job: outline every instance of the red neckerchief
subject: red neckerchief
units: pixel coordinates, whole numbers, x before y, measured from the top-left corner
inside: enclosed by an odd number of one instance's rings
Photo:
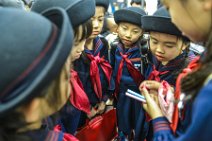
[[[110,81],[112,73],[112,68],[110,64],[103,58],[105,57],[100,58],[99,55],[101,53],[98,53],[97,56],[94,57],[92,54],[87,54],[87,57],[91,60],[90,67],[90,76],[93,87],[96,94],[99,99],[102,99],[102,89],[100,77],[98,65],[100,65],[100,66],[102,69],[108,81],[109,87],[110,85]]]
[[[63,141],[79,141],[77,138],[72,135],[67,133],[63,133]],[[54,128],[54,131],[59,132],[61,132],[61,126],[60,125],[56,125]]]
[[[153,65],[153,70],[150,74],[148,78],[148,80],[154,80],[160,82],[161,80],[160,79],[160,75],[162,75],[167,73],[170,71],[162,71],[164,72],[157,71],[155,65]]]
[[[135,68],[129,59],[127,58],[131,53],[124,54],[120,52],[121,57],[122,55],[122,60],[120,62],[117,75],[116,80],[116,84],[115,95],[116,97],[119,92],[120,78],[121,80],[122,73],[124,62],[125,60],[127,67],[127,68],[135,83],[139,86],[140,84],[144,79],[144,77],[139,70]]]
[[[188,68],[183,69],[182,73],[180,73],[176,81],[176,85],[175,96],[174,95],[175,99],[175,100],[179,100],[180,99],[181,89],[180,85],[182,78],[183,78],[189,73],[190,73],[195,70],[198,69],[200,65],[199,66],[198,62],[200,58],[198,55],[193,61],[191,61],[187,67]],[[171,125],[170,123],[171,128],[175,134],[177,128],[179,117],[179,111],[177,105],[177,103],[174,107],[174,112],[173,117]]]
[[[83,88],[82,82],[80,80],[78,75],[76,71],[72,70],[70,71],[71,75],[70,82],[72,86],[71,85],[72,89],[72,95],[70,97],[71,104],[78,109],[84,112],[89,114],[90,112],[90,103],[88,98]]]

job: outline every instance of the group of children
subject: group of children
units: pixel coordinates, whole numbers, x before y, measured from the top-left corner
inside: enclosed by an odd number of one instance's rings
[[[209,57],[202,58],[203,62],[203,66],[197,64],[199,56],[196,58],[194,53],[189,50],[190,41],[188,37],[193,40],[193,36],[186,37],[172,22],[171,16],[165,7],[161,7],[152,15],[146,15],[145,11],[139,7],[129,7],[115,11],[114,16],[115,23],[117,24],[117,42],[110,47],[107,40],[102,36],[100,36],[104,22],[104,18],[109,5],[109,0],[68,0],[64,1],[52,0],[37,0],[32,4],[31,12],[27,12],[11,8],[0,7],[0,28],[4,30],[0,37],[0,42],[2,43],[1,54],[3,58],[1,61],[3,68],[0,78],[2,80],[0,90],[0,121],[1,125],[0,130],[0,140],[24,140],[50,140],[79,140],[73,136],[77,133],[77,129],[84,126],[86,121],[103,114],[108,110],[107,103],[112,101],[117,113],[117,124],[118,134],[115,140],[123,141],[127,140],[131,141],[172,140],[174,139],[172,132],[177,136],[181,136],[192,123],[191,118],[191,102],[189,98],[185,109],[179,111],[177,107],[176,102],[180,100],[180,90],[191,93],[196,85],[194,84],[187,88],[185,87],[192,83],[190,79],[181,74],[187,72],[186,66],[192,61],[191,68],[193,70],[202,69],[205,73],[204,78],[201,82],[202,85],[209,74],[211,74],[211,69],[210,48],[207,49]],[[144,95],[146,99],[146,104],[125,95],[128,89]],[[165,95],[160,102],[158,94],[163,85]],[[165,117],[164,112],[159,109],[164,106],[166,111],[170,108],[169,118]],[[180,88],[180,84],[181,78],[176,79],[178,75],[188,79],[183,79],[184,86]],[[167,102],[168,90],[171,92],[170,96],[176,99]],[[173,6],[171,2],[163,2],[169,9]],[[211,92],[211,86],[206,86],[206,93]],[[17,21],[11,24],[13,17],[20,17]],[[209,134],[201,139],[209,140]],[[148,39],[144,39],[144,33],[148,35]],[[212,85],[209,77],[208,85]],[[170,14],[175,13],[171,9]],[[197,70],[196,76],[200,76]],[[211,9],[209,5],[206,9]],[[207,130],[211,130],[208,125]],[[168,85],[169,89],[164,88]],[[203,125],[200,123],[199,128]],[[3,28],[6,26],[10,28]]]

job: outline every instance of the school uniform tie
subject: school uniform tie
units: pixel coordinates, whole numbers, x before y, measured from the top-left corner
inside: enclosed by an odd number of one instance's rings
[[[76,71],[72,70],[70,71],[71,75],[70,82],[72,86],[71,85],[72,91],[72,95],[70,97],[71,104],[78,109],[88,114],[90,113],[90,103],[88,98],[83,88],[82,82],[80,80],[78,75]]]
[[[108,84],[110,85],[110,81],[112,73],[112,68],[108,62],[103,58],[105,57],[100,58],[99,53],[95,56],[94,56],[91,54],[87,53],[87,56],[90,60],[91,61],[90,66],[90,76],[93,88],[94,88],[94,91],[97,96],[101,101],[102,97],[102,89],[100,77],[98,65],[100,65],[100,66],[102,69],[105,75],[107,80],[108,80]]]
[[[120,62],[118,69],[117,77],[116,78],[116,83],[115,94],[116,98],[118,93],[119,93],[120,80],[122,75],[122,73],[124,62],[126,62],[127,68],[134,81],[136,84],[137,85],[139,86],[140,84],[144,79],[144,77],[138,69],[136,69],[128,58],[128,56],[132,53],[123,54],[121,51],[120,54],[122,56],[122,60]]]
[[[169,72],[170,71],[160,71],[156,70],[155,64],[153,67],[153,70],[150,74],[148,78],[148,80],[154,80],[160,82],[161,81],[160,76],[161,75],[163,75]]]
[[[179,100],[180,99],[181,89],[181,83],[180,85],[182,78],[183,78],[188,74],[195,70],[197,70],[199,67],[200,66],[198,62],[200,58],[198,55],[194,60],[190,62],[190,64],[186,67],[188,68],[183,69],[182,73],[180,73],[176,81],[176,85],[175,96],[174,95],[175,99],[175,100]],[[177,106],[177,105],[178,104],[174,105],[174,112],[172,122],[170,126],[174,133],[175,133],[177,128],[179,117],[179,110]]]

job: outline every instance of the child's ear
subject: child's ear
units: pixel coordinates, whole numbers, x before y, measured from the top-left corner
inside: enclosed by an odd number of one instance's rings
[[[144,32],[145,31],[141,28],[140,27],[141,31],[140,35],[142,36]]]
[[[190,43],[183,43],[182,50],[182,51],[189,47]]]
[[[141,30],[140,37],[141,38],[143,34],[143,30]]]
[[[204,3],[204,10],[208,10],[206,11],[210,10],[211,12],[212,8],[212,0],[205,0]]]
[[[142,29],[141,32],[141,37],[143,35],[144,31]]]

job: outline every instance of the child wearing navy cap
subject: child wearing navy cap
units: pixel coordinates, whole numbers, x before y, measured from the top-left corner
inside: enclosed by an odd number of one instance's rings
[[[212,105],[211,101],[212,97],[212,58],[212,40],[211,19],[212,1],[208,0],[202,1],[196,0],[174,1],[164,0],[160,2],[162,2],[169,10],[173,23],[188,37],[193,41],[198,42],[204,42],[206,50],[204,54],[198,59],[193,60],[179,75],[177,79],[175,95],[175,106],[179,108],[179,112],[180,112],[184,120],[186,124],[177,124],[178,127],[181,127],[181,134],[174,134],[173,130],[171,130],[169,121],[167,119],[164,115],[161,109],[157,103],[155,99],[151,98],[152,92],[150,91],[158,91],[158,86],[154,84],[144,82],[141,86],[145,85],[147,87],[140,87],[141,92],[146,98],[146,104],[143,104],[144,109],[146,110],[152,119],[153,128],[154,134],[153,132],[154,141],[200,141],[210,141],[212,137],[211,131],[212,129],[212,115],[211,113]]]
[[[190,42],[189,39],[182,35],[178,28],[172,23],[171,24],[171,19],[169,13],[164,7],[160,7],[154,14],[150,16],[146,16],[142,17],[143,26],[142,26],[145,31],[149,32],[149,45],[150,51],[148,54],[148,58],[149,62],[147,66],[145,71],[145,75],[146,79],[150,80],[149,83],[156,83],[160,86],[160,82],[165,81],[173,88],[175,88],[176,80],[177,76],[188,63],[190,61],[189,58],[190,56],[193,60],[193,57],[195,57],[194,53],[189,51],[189,46]],[[148,134],[147,140],[151,140],[152,136],[151,129],[149,129]],[[136,137],[137,141],[143,139],[140,134],[138,134],[140,137]],[[143,129],[138,127],[136,132],[142,132]],[[143,118],[141,115],[139,122],[143,123]],[[147,125],[150,124],[150,128],[152,128],[151,123],[146,123]]]
[[[138,92],[138,85],[145,79],[141,73],[141,54],[139,46],[139,42],[142,37],[143,33],[141,19],[142,16],[147,14],[141,8],[135,7],[128,7],[130,8],[121,9],[115,12],[114,15],[115,22],[118,24],[117,33],[118,33],[119,43],[111,48],[111,65],[113,68],[113,76],[116,82],[115,95],[117,102],[116,106],[117,110],[117,120],[120,138],[128,137],[130,139],[131,134],[135,128],[137,123],[137,118],[141,107],[139,102],[126,96],[125,93],[128,89]]]
[[[95,116],[97,115],[95,114],[100,114],[104,113],[106,106],[106,102],[110,96],[111,96],[114,89],[114,83],[112,77],[112,69],[108,61],[108,45],[107,41],[103,38],[100,38],[98,35],[101,33],[104,21],[105,12],[107,11],[109,5],[109,1],[107,0],[96,0],[96,2],[95,15],[91,18],[93,29],[92,33],[86,41],[85,45],[85,49],[81,58],[75,61],[75,65],[74,66],[79,76],[89,100],[91,107],[91,113],[89,114],[83,114],[81,118],[81,124],[84,124],[86,118],[91,118]]]
[[[78,140],[69,134],[57,131],[50,130],[49,132],[42,127],[42,120],[48,116],[58,111],[67,101],[70,95],[69,72],[70,70],[68,57],[70,53],[74,35],[71,24],[65,11],[60,8],[51,8],[42,14],[47,18],[32,12],[26,12],[21,10],[6,8],[0,8],[0,17],[1,19],[0,26],[2,34],[0,35],[1,49],[0,53],[1,58],[0,62],[2,69],[0,75],[0,125],[0,141],[41,141],[48,140],[46,141]],[[18,22],[12,22],[14,17],[18,17]]]
[[[32,10],[38,12],[42,12],[49,8],[54,6],[58,6],[64,8],[68,14],[69,18],[72,23],[74,27],[74,42],[73,48],[70,54],[70,62],[71,62],[70,66],[73,68],[73,64],[75,60],[79,59],[84,49],[84,45],[87,37],[88,38],[91,34],[92,30],[92,24],[90,20],[89,19],[94,15],[95,11],[95,1],[93,0],[74,0],[76,1],[70,0],[62,1],[54,0],[50,1],[46,0],[38,0],[32,5]],[[77,129],[80,117],[82,111],[86,113],[90,113],[90,106],[89,101],[86,94],[85,93],[81,82],[78,76],[77,71],[71,69],[70,74],[71,72],[71,78],[70,83],[72,87],[71,90],[72,90],[70,99],[67,103],[61,110],[58,118],[58,115],[54,115],[50,118],[48,118],[48,124],[51,129],[52,127],[50,126],[55,126],[61,130],[69,133],[74,134]],[[53,125],[51,125],[50,119],[53,119]]]
[[[153,80],[155,80],[159,82],[163,80],[166,80],[171,86],[175,87],[176,78],[175,78],[180,71],[181,70],[187,65],[189,61],[193,59],[195,56],[193,52],[189,51],[190,42],[188,38],[182,35],[181,31],[171,22],[171,18],[167,10],[163,7],[160,7],[154,14],[150,16],[145,16],[142,18],[143,24],[143,29],[147,32],[149,32],[149,46],[150,50],[149,55],[149,65],[146,70],[145,73],[146,79]],[[155,72],[157,71],[158,73]]]

